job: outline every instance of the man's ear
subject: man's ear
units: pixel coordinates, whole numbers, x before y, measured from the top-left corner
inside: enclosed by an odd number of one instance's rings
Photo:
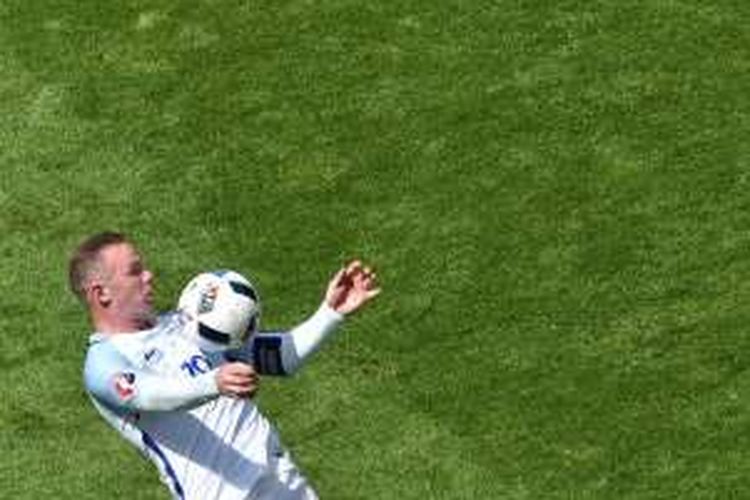
[[[102,307],[108,307],[112,301],[112,296],[111,291],[107,285],[100,279],[96,279],[91,281],[87,290],[87,296],[89,303]]]

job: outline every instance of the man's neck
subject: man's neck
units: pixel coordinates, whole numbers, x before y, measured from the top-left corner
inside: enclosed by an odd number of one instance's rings
[[[137,332],[150,329],[154,327],[156,323],[156,317],[152,318],[92,318],[92,323],[97,332],[105,334],[137,333]]]

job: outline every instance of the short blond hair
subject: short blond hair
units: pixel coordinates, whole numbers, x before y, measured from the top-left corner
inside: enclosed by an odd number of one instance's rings
[[[102,250],[112,245],[126,243],[130,243],[129,239],[124,233],[109,231],[105,231],[93,235],[87,238],[78,246],[69,260],[68,275],[69,285],[70,289],[80,300],[85,302],[86,290],[87,284],[93,273],[97,270],[99,263],[99,257]]]

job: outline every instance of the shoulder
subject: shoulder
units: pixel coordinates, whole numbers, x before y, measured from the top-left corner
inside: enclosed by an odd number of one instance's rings
[[[118,348],[112,338],[108,338],[104,336],[97,337],[93,336],[87,351],[84,363],[84,376],[87,386],[94,380],[99,378],[106,373],[111,373],[121,369],[129,364],[127,358]]]
[[[95,399],[109,408],[114,409],[132,395],[132,381],[134,368],[127,357],[117,348],[117,342],[113,341],[115,337],[102,336],[98,339],[94,335],[89,346],[84,363],[83,380],[86,391]]]
[[[160,314],[154,327],[151,331],[153,335],[158,336],[178,334],[182,333],[188,321],[187,317],[181,311],[171,311]]]

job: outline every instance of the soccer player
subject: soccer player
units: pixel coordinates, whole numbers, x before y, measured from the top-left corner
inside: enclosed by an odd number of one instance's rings
[[[274,428],[251,400],[258,388],[258,375],[252,363],[217,359],[200,350],[196,342],[182,331],[187,321],[184,315],[174,312],[158,315],[153,310],[153,277],[133,243],[124,234],[107,232],[91,236],[78,247],[70,260],[69,275],[71,289],[84,303],[95,331],[90,337],[84,369],[84,383],[93,404],[106,421],[156,465],[162,480],[169,488],[174,498],[194,500],[231,499],[308,500],[318,497],[282,446]],[[295,371],[347,315],[358,310],[379,293],[374,274],[357,260],[337,272],[328,285],[322,305],[310,318],[288,332],[276,334],[276,342],[268,342],[274,335],[265,334],[265,351],[276,346],[279,352],[276,370],[281,374]]]

